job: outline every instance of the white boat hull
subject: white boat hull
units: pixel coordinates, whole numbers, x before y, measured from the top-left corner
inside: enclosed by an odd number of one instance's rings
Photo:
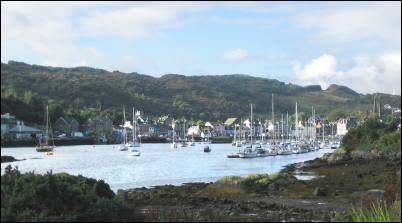
[[[128,155],[131,156],[140,156],[141,153],[138,151],[130,151]]]

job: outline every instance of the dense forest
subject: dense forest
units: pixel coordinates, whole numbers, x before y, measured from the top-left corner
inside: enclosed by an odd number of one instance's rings
[[[359,94],[344,86],[332,85],[327,89],[323,90],[319,85],[301,86],[282,82],[272,79],[254,77],[240,74],[207,76],[188,76],[173,74],[167,74],[158,78],[136,73],[124,73],[117,71],[110,72],[105,70],[86,67],[66,68],[31,65],[20,62],[10,61],[1,65],[1,110],[2,114],[7,112],[16,115],[18,119],[33,123],[43,123],[45,104],[49,105],[51,116],[54,120],[63,115],[67,115],[77,118],[81,123],[87,118],[99,115],[107,115],[116,123],[121,121],[123,104],[130,110],[132,106],[144,112],[145,116],[156,119],[160,116],[167,115],[171,117],[197,120],[222,121],[229,117],[247,116],[249,112],[249,104],[254,103],[254,112],[257,117],[270,117],[271,105],[271,94],[274,93],[275,101],[275,112],[278,116],[287,112],[293,115],[296,100],[300,111],[310,115],[312,105],[317,113],[325,115],[329,119],[335,119],[352,113],[361,117],[372,107],[373,95],[365,95]],[[380,97],[382,105],[387,103],[396,107],[400,107],[400,96],[395,96],[384,94],[376,94]]]

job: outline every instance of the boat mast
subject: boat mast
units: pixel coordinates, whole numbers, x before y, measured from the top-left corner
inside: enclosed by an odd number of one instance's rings
[[[253,115],[252,110],[252,104],[250,104],[251,106],[251,145],[252,147],[253,139],[253,118],[252,113]]]
[[[286,115],[287,117],[287,118],[286,122],[287,120],[286,125],[287,129],[286,132],[287,136],[287,140],[289,140],[289,131],[288,118],[289,118],[288,115],[288,110]]]
[[[46,107],[46,138],[45,143],[46,147],[48,145],[49,131],[48,124],[49,126],[49,121],[48,108],[48,104]]]
[[[281,114],[281,136],[282,144],[284,140],[283,133],[283,114]]]
[[[241,117],[240,126],[240,130],[239,139],[241,143],[242,140],[242,130],[243,124],[242,119]]]
[[[124,134],[124,144],[126,144],[127,140],[127,135],[126,130],[124,124],[125,126],[125,108],[123,104],[123,126],[124,132],[123,130]]]
[[[296,101],[295,113],[296,111],[295,124],[295,132],[296,138],[295,136],[296,140],[297,142],[298,140],[298,125],[297,127],[298,123],[298,119],[297,108],[297,103]]]
[[[133,106],[133,146],[136,140],[136,126],[135,111]]]
[[[260,127],[260,133],[261,139],[261,143],[263,143],[263,126],[261,120],[259,121]]]
[[[323,124],[322,129],[323,127],[323,142],[324,144],[325,136],[325,125],[324,121],[325,123],[324,117],[322,122]]]
[[[275,128],[274,113],[274,95],[272,92],[271,106],[272,112],[271,110],[272,115],[273,131],[273,144],[275,144]]]
[[[172,123],[173,135],[173,139],[172,140],[174,144],[175,141],[175,122],[173,117]]]
[[[184,122],[183,135],[183,141],[186,141],[186,132],[185,134],[186,127],[186,123],[185,125],[186,121],[184,118]]]
[[[234,124],[234,130],[233,141],[235,144],[236,140],[236,124]]]

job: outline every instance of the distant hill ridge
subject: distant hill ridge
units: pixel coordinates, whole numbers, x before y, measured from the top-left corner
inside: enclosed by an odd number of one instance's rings
[[[2,113],[7,112],[13,113],[16,108],[15,102],[6,99],[3,93],[8,92],[16,92],[18,96],[28,101],[31,94],[56,105],[62,110],[72,110],[92,108],[100,108],[121,111],[124,104],[128,107],[133,106],[151,116],[155,116],[168,114],[172,116],[208,120],[224,120],[228,117],[248,116],[249,112],[249,103],[255,104],[254,111],[257,116],[269,117],[271,106],[271,94],[275,93],[275,114],[287,113],[293,114],[296,101],[299,105],[299,111],[311,112],[311,106],[315,107],[317,112],[329,112],[334,109],[355,110],[366,110],[371,108],[372,96],[359,94],[345,86],[331,85],[328,89],[324,90],[318,85],[301,86],[272,79],[250,76],[242,74],[222,75],[187,76],[178,74],[167,74],[160,77],[155,77],[137,73],[125,73],[117,71],[110,72],[103,69],[84,67],[67,68],[32,65],[14,61],[1,64]],[[400,104],[400,96],[394,97],[390,95],[382,94],[382,102],[394,103]]]
[[[358,93],[349,88],[345,86],[335,84],[331,84],[326,90],[328,92],[336,94],[353,95],[358,95]]]

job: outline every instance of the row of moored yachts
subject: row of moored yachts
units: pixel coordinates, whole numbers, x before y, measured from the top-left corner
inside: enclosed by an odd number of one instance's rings
[[[318,141],[301,141],[299,142],[293,141],[291,142],[283,142],[275,144],[254,144],[254,145],[243,143],[238,142],[232,144],[235,146],[240,148],[238,152],[227,155],[228,158],[251,158],[272,156],[297,154],[306,153],[328,148],[335,149],[339,147],[339,141],[327,142],[322,143]]]

